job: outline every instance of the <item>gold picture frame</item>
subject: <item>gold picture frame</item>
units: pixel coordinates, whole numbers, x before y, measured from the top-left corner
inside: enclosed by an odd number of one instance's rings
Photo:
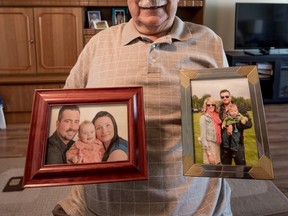
[[[183,159],[184,175],[187,176],[232,178],[255,179],[274,179],[272,162],[270,157],[268,136],[266,127],[265,116],[261,91],[257,68],[256,66],[241,66],[239,67],[235,67],[194,70],[184,70],[180,71],[181,89],[182,132],[183,152]],[[242,93],[244,89],[246,89],[251,103],[251,112],[253,116],[253,127],[255,132],[254,142],[251,140],[251,146],[255,146],[256,162],[254,158],[255,164],[239,165],[224,165],[220,164],[218,165],[204,164],[201,160],[201,153],[197,152],[202,150],[197,140],[196,130],[198,122],[195,122],[196,112],[199,116],[199,107],[195,108],[193,104],[196,100],[195,97],[195,93],[199,90],[207,94],[217,94],[219,99],[219,89],[232,89],[237,86],[234,84],[236,81],[240,83],[240,79],[242,83],[246,83],[247,87],[241,87]],[[197,162],[197,154],[199,159]]]

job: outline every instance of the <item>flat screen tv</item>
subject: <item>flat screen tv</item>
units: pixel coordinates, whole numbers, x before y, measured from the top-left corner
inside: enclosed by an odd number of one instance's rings
[[[236,3],[235,20],[235,44],[234,48],[243,50],[249,53],[249,49],[250,50],[259,50],[258,54],[269,54],[271,48],[275,48],[277,49],[284,48],[288,48],[288,3]],[[252,52],[249,54],[254,54]]]

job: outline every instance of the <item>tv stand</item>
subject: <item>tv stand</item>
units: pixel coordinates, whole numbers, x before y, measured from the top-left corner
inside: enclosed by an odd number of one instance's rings
[[[260,49],[258,51],[252,50],[249,51],[245,50],[244,52],[245,54],[254,56],[269,55],[270,53],[270,48],[264,48]]]
[[[229,66],[254,65],[258,65],[258,70],[261,89],[262,97],[264,103],[288,103],[288,55],[283,54],[279,55],[269,54],[262,54],[259,52],[255,55],[250,55],[252,54],[240,51],[227,51],[226,54]]]

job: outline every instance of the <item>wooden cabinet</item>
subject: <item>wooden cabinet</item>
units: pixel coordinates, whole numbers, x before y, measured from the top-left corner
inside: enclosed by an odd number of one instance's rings
[[[7,123],[16,123],[29,122],[33,99],[34,89],[45,88],[58,88],[62,87],[69,72],[75,63],[83,47],[83,36],[82,7],[77,7],[4,7],[0,9],[0,45],[1,49],[0,54],[0,94],[3,98],[5,102],[4,111]]]
[[[36,40],[37,72],[40,73],[57,73],[61,72],[68,73],[75,63],[83,47],[83,35],[82,31],[83,27],[82,20],[82,8],[34,8],[34,23]]]
[[[63,85],[60,83],[47,83],[43,84],[33,83],[13,83],[6,85],[0,85],[0,95],[4,98],[5,102],[5,118],[7,123],[29,123],[31,116],[31,109],[33,100],[34,90],[36,89],[40,89],[61,88]]]
[[[0,45],[1,49],[0,56],[0,74],[13,74],[60,73],[68,73],[77,60],[77,58],[83,47],[82,30],[82,12],[81,8],[0,8]]]
[[[0,45],[1,49],[0,56],[0,73],[2,77],[4,73],[5,74],[15,74],[36,73],[36,59],[34,38],[33,17],[33,9],[29,8],[0,8]]]

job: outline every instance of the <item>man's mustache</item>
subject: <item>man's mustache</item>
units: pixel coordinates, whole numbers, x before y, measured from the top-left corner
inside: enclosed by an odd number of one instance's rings
[[[154,7],[159,7],[167,4],[167,0],[140,0],[138,4],[139,7],[147,8]]]
[[[65,132],[77,132],[77,130],[70,128]]]

